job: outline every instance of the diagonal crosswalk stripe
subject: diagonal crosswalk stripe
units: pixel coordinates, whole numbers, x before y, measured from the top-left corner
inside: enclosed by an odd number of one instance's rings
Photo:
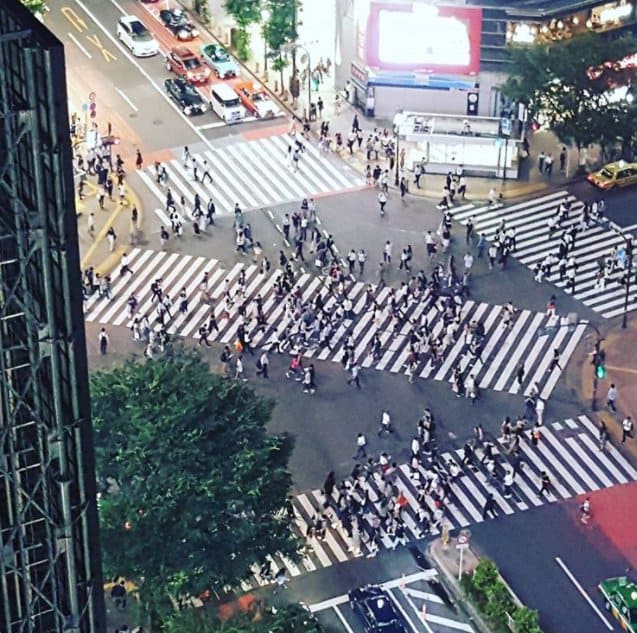
[[[286,136],[272,136],[255,140],[231,142],[193,156],[198,166],[199,179],[203,174],[201,167],[205,159],[213,180],[204,182],[194,180],[192,169],[184,167],[183,163],[175,158],[164,163],[168,174],[168,183],[177,201],[183,196],[186,202],[186,214],[189,218],[196,192],[205,204],[210,198],[215,201],[218,215],[232,215],[235,203],[246,211],[298,200],[305,197],[336,192],[366,186],[363,177],[346,164],[331,156],[323,154],[310,143],[306,143],[300,159],[298,171],[293,171],[288,163],[287,155],[290,139]],[[169,224],[164,208],[166,187],[156,183],[153,166],[138,172],[143,182],[159,201],[156,213],[164,224]]]
[[[554,422],[543,427],[543,436],[537,447],[531,444],[528,430],[520,446],[524,464],[515,478],[511,497],[505,498],[499,484],[494,482],[484,466],[478,462],[463,469],[462,475],[451,483],[451,496],[444,499],[444,518],[453,530],[484,521],[483,508],[488,495],[493,495],[499,516],[503,517],[548,503],[569,499],[575,494],[581,494],[637,480],[637,473],[614,446],[600,452],[597,442],[597,428],[586,415],[574,419]],[[284,560],[280,554],[272,554],[273,569],[285,566],[291,576],[329,566],[371,553],[363,538],[360,552],[353,552],[348,545],[351,540],[333,509],[337,503],[337,494],[331,499],[328,510],[324,512],[325,497],[319,489],[298,494],[293,501],[296,523],[294,529],[299,535],[306,536],[315,517],[327,517],[327,527],[323,538],[310,537],[305,557],[294,563]],[[414,478],[410,465],[403,464],[384,476],[408,501],[401,514],[409,541],[423,536],[418,522],[419,497],[418,486],[426,477]],[[369,530],[369,515],[379,516],[379,509],[385,483],[378,473],[367,479],[361,477],[349,493],[360,502],[365,495],[370,499],[359,519],[362,531]],[[553,484],[553,494],[539,495],[541,474],[545,470]],[[461,449],[441,452],[439,464],[460,460]],[[497,459],[500,464],[506,464],[508,457],[501,437]],[[426,495],[423,502],[432,514],[436,507],[432,495]],[[258,587],[264,581],[256,575],[246,582]],[[381,540],[384,547],[393,547],[392,540],[385,533]],[[439,529],[433,528],[430,534],[439,534]]]
[[[132,326],[127,299],[134,294],[138,301],[137,317],[148,315],[151,325],[157,326],[156,302],[149,288],[153,281],[161,278],[163,291],[174,302],[167,324],[167,331],[178,336],[199,338],[199,329],[214,312],[220,330],[211,332],[209,339],[230,345],[235,339],[242,318],[238,310],[241,303],[249,304],[259,295],[262,300],[266,326],[257,325],[255,320],[248,319],[245,325],[255,346],[270,346],[284,333],[298,324],[287,307],[288,295],[276,296],[276,274],[261,274],[255,264],[238,262],[229,270],[224,270],[216,260],[175,253],[134,249],[129,256],[129,265],[135,274],[115,275],[111,298],[89,297],[84,305],[87,322]],[[523,309],[509,330],[499,320],[503,307],[467,300],[462,308],[456,336],[440,361],[435,361],[423,351],[416,372],[422,378],[451,382],[457,366],[467,376],[472,375],[481,388],[512,393],[529,393],[535,385],[547,399],[584,332],[585,324],[574,327],[552,327],[552,318]],[[375,319],[373,309],[365,307],[367,283],[349,281],[342,298],[328,291],[328,283],[325,277],[304,273],[297,276],[292,292],[298,293],[303,303],[312,303],[319,294],[323,295],[326,308],[335,308],[348,296],[354,306],[352,318],[344,318],[334,324],[327,345],[320,347],[317,340],[305,339],[300,350],[306,357],[340,363],[347,343],[353,344],[357,361],[364,367],[396,373],[406,373],[413,325],[425,314],[432,332],[441,332],[444,317],[431,299],[412,298],[406,305],[400,324],[389,309],[390,288],[374,289],[378,310]],[[478,357],[472,356],[465,341],[464,326],[479,321],[484,324],[485,336],[482,350]],[[199,288],[205,272],[209,274],[208,287],[215,305],[211,306],[203,301]],[[374,359],[370,347],[375,332],[379,332],[382,343],[380,358]],[[178,313],[177,298],[184,290],[189,301],[187,314]],[[222,299],[226,290],[235,297],[235,305],[227,315]],[[561,352],[561,368],[549,369],[554,348]],[[516,381],[516,370],[521,361],[526,373],[521,384]],[[238,294],[241,275],[245,281],[240,298]]]
[[[502,222],[516,230],[516,249],[510,254],[531,270],[550,254],[556,254],[562,233],[579,225],[584,203],[566,191],[557,191],[534,199],[493,209],[488,206],[451,209],[452,217],[464,225],[472,217],[477,235],[483,233],[490,242]],[[612,318],[622,314],[625,296],[625,287],[619,281],[622,274],[619,270],[611,275],[603,289],[595,285],[599,266],[614,248],[623,246],[625,240],[621,233],[628,234],[637,227],[618,228],[610,222],[606,224],[590,224],[588,228],[577,231],[574,246],[569,252],[577,261],[577,273],[574,297],[605,318]],[[558,229],[550,237],[547,223],[549,218],[555,215],[559,204],[568,199],[572,206],[567,220],[563,221]],[[560,280],[557,266],[553,266],[551,274],[546,280],[560,288],[567,289],[567,280]],[[628,303],[628,310],[637,310],[637,284],[633,284]]]

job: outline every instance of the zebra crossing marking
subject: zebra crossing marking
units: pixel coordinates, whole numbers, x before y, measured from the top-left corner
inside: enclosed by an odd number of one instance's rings
[[[479,464],[465,469],[461,476],[451,483],[452,498],[445,500],[445,518],[454,530],[485,521],[481,513],[488,495],[493,495],[499,515],[503,517],[590,492],[637,480],[637,472],[615,447],[609,444],[606,451],[600,451],[597,442],[597,428],[589,418],[584,415],[543,425],[542,438],[535,447],[526,439],[520,443],[524,463],[520,473],[516,475],[512,489],[513,497],[505,499],[501,491],[491,483],[486,468]],[[350,538],[337,520],[333,520],[326,530],[325,539],[319,540],[314,536],[309,539],[309,553],[296,564],[299,574],[371,554],[368,546],[362,541],[359,553],[352,551]],[[403,515],[408,541],[422,539],[416,518],[418,507],[417,490],[409,464],[401,464],[397,468],[392,482],[407,500]],[[305,538],[314,518],[322,513],[325,498],[319,489],[298,494],[292,501],[295,518],[294,532]],[[381,481],[376,475],[367,480],[359,479],[360,491],[358,497],[368,493],[370,501],[368,511],[378,514],[378,502],[381,497]],[[552,494],[539,496],[541,472],[547,472],[553,484]],[[441,464],[459,460],[462,450],[455,449],[440,453]],[[497,444],[499,461],[506,460],[503,441],[500,437]],[[280,555],[273,555],[277,568],[283,566],[290,569]],[[428,495],[424,498],[428,509],[433,513],[435,506],[432,498]],[[391,547],[391,540],[385,535],[381,540],[384,547]],[[263,583],[257,574],[250,582]],[[433,529],[430,534],[439,534],[439,530]]]
[[[475,234],[485,233],[487,240],[491,241],[500,223],[505,220],[507,226],[516,230],[516,248],[510,255],[532,270],[550,254],[555,254],[563,231],[579,224],[584,203],[564,189],[527,201],[493,209],[488,206],[450,209],[453,218],[464,225],[473,217]],[[624,245],[625,239],[620,232],[627,234],[637,226],[621,228],[610,222],[606,225],[592,224],[586,230],[577,232],[574,248],[568,253],[576,258],[577,273],[574,297],[605,318],[612,318],[622,314],[626,287],[620,284],[617,275],[607,280],[605,289],[595,288],[598,261],[616,246]],[[554,233],[552,237],[548,236],[547,220],[556,213],[556,205],[567,199],[572,204],[569,216]],[[566,289],[566,280],[560,281],[557,266],[553,266],[552,274],[544,279],[562,289]],[[637,310],[637,287],[629,298],[628,310]]]
[[[152,326],[157,320],[150,286],[152,281],[161,277],[164,291],[174,302],[167,328],[169,334],[199,339],[199,327],[207,322],[213,308],[202,300],[199,287],[205,272],[209,275],[208,282],[219,330],[211,332],[208,339],[228,344],[235,339],[240,320],[235,307],[230,315],[225,314],[225,307],[220,300],[226,290],[237,293],[240,273],[245,275],[243,300],[250,301],[261,295],[267,324],[264,328],[250,321],[246,327],[254,347],[271,345],[295,321],[286,309],[287,296],[277,297],[274,286],[276,273],[265,275],[252,263],[237,263],[229,270],[224,270],[215,259],[135,248],[128,255],[129,265],[134,272],[114,279],[111,300],[93,295],[85,301],[86,322],[132,326],[127,300],[133,292],[138,300],[138,316],[147,315]],[[424,359],[416,372],[419,377],[451,382],[455,364],[474,377],[480,387],[517,394],[522,389],[526,395],[537,382],[543,399],[549,397],[584,332],[584,323],[574,328],[561,327],[547,330],[552,321],[543,314],[522,310],[510,331],[497,321],[503,307],[467,300],[460,313],[457,337],[451,344],[444,359],[438,363]],[[375,296],[379,307],[376,323],[372,323],[372,311],[362,311],[367,283],[354,281],[345,292],[359,312],[335,326],[330,341],[331,349],[306,346],[305,357],[340,363],[347,338],[351,335],[357,358],[363,367],[405,374],[409,348],[410,323],[425,313],[432,331],[439,333],[443,325],[438,308],[429,300],[414,301],[407,306],[404,324],[397,331],[387,305],[390,291],[385,287]],[[485,325],[485,342],[479,358],[472,358],[467,351],[462,332],[465,325],[483,318]],[[325,278],[308,273],[301,273],[293,286],[304,302],[311,302],[317,294],[325,291]],[[380,359],[373,359],[369,346],[375,331],[380,332],[383,347]],[[176,299],[184,287],[188,301],[188,310],[185,315],[178,312]],[[562,367],[548,371],[554,347],[561,351]],[[525,376],[521,388],[515,377],[518,362],[524,353]],[[326,306],[336,306],[338,298],[331,294],[325,301]]]
[[[298,200],[305,197],[337,192],[365,186],[364,178],[344,163],[334,164],[332,158],[322,153],[310,143],[306,143],[297,172],[291,169],[286,160],[288,140],[281,136],[270,136],[252,140],[245,140],[204,151],[193,156],[201,174],[203,161],[207,161],[208,169],[212,177],[212,182],[194,181],[192,171],[176,158],[163,163],[168,175],[167,187],[170,187],[176,202],[183,195],[188,207],[185,211],[186,219],[191,218],[190,210],[194,204],[195,193],[199,195],[204,203],[210,198],[216,202],[218,215],[233,215],[235,202],[245,211]],[[159,200],[163,207],[165,201],[165,187],[157,184],[153,167],[148,167],[137,172],[145,185]],[[154,210],[164,224],[169,224],[169,218],[161,207]]]

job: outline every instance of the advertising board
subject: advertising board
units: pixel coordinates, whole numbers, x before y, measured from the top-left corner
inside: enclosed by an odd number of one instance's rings
[[[362,3],[368,6],[367,16],[358,11],[357,54],[361,61],[370,68],[378,71],[451,74],[463,75],[478,74],[480,63],[480,42],[482,22],[482,10],[474,7],[456,6],[437,6],[416,2],[400,3],[373,1]]]

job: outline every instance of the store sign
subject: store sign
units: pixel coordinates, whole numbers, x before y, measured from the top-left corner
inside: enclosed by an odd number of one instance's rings
[[[368,76],[367,71],[356,63],[351,63],[351,78],[357,81],[364,86],[368,83]]]

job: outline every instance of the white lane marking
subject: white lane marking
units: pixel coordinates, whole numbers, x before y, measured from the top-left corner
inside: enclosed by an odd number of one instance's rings
[[[388,590],[389,595],[397,609],[400,611],[403,617],[410,627],[415,633],[419,633],[419,629],[414,623],[398,600],[394,594],[392,590]],[[415,610],[418,615],[423,626],[424,626],[428,633],[435,633],[428,624],[422,618],[416,607]],[[413,608],[415,607],[412,602],[408,597],[407,599]]]
[[[212,149],[213,146],[210,140],[203,135],[184,114],[150,75],[125,48],[96,17],[86,6],[82,0],[75,0],[75,2],[93,21],[111,41],[122,54],[125,58],[129,60],[178,115],[206,146]],[[120,6],[113,0],[111,1],[121,13],[126,14]]]
[[[125,102],[136,112],[140,111],[139,110],[135,104],[132,101],[121,89],[117,88],[116,89],[116,90],[120,95]]]
[[[67,33],[68,36],[85,55],[91,60],[92,56],[77,39],[72,33]]]
[[[341,622],[347,631],[347,633],[355,633],[354,631],[347,622],[344,617],[340,610],[336,605],[334,608],[334,610],[336,613]]]
[[[339,605],[347,603],[349,599],[347,594],[343,594],[320,602],[309,606],[310,611],[314,613],[335,607]]]
[[[223,121],[216,121],[218,122],[214,122],[202,125],[196,126],[197,131],[198,130],[206,130],[221,127],[223,127],[227,124]]]
[[[420,599],[425,601],[432,602],[439,604],[444,604],[443,600],[435,594],[433,594],[419,590],[408,588],[410,587],[406,587],[403,591],[404,594]]]
[[[560,557],[555,557],[555,561],[562,569],[566,575],[586,601],[610,631],[614,630],[613,627],[595,604],[569,569],[563,562]]]
[[[424,580],[428,581],[438,576],[438,572],[434,569],[417,572],[406,576],[393,579],[380,584],[381,588],[388,590],[405,584],[405,585]],[[335,606],[346,603],[349,599],[347,594],[343,594],[320,602],[309,606],[310,611],[313,613],[334,607]],[[432,602],[437,601],[432,598]],[[439,600],[436,595],[435,598]],[[409,590],[413,592],[415,590]]]

